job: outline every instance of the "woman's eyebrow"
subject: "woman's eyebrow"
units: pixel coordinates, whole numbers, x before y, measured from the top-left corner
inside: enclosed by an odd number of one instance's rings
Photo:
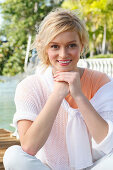
[[[53,42],[55,41],[48,43],[50,44],[61,44],[58,42]],[[71,40],[73,41],[66,42],[69,43],[78,42],[75,40]]]
[[[75,40],[71,40],[73,41],[66,42],[69,43],[78,42]]]
[[[51,42],[48,44],[58,44],[58,42]]]

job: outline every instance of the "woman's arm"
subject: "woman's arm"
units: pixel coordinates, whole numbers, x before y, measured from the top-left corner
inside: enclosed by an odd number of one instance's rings
[[[97,144],[101,142],[107,135],[108,131],[108,123],[99,115],[91,104],[86,97],[82,94],[80,94],[80,95],[76,97],[76,95],[74,98],[82,115],[87,126],[91,135],[92,135]]]
[[[108,125],[106,121],[99,115],[91,104],[88,100],[84,95],[82,92],[80,82],[80,76],[78,72],[60,72],[55,75],[55,80],[59,82],[59,81],[63,81],[68,82],[69,86],[69,88],[70,92],[76,103],[82,115],[90,133],[93,137],[96,142],[96,143],[100,143],[107,135],[108,131]]]
[[[18,121],[18,128],[20,139],[21,145],[24,151],[32,155],[35,155],[44,144],[46,141],[49,135],[53,125],[55,119],[61,104],[63,99],[68,93],[69,91],[67,83],[60,83],[55,82],[55,84],[54,89],[52,93],[49,97],[44,107],[37,117],[35,121],[34,122],[26,120],[24,120]]]

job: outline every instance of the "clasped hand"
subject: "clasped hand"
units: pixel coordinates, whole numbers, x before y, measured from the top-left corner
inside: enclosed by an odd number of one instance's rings
[[[81,87],[80,79],[80,75],[79,72],[58,72],[58,70],[54,76],[55,85],[54,89],[57,90],[58,90],[58,93],[60,90],[60,95],[65,95],[62,97],[66,97],[68,93],[70,93],[72,97],[76,99],[76,97],[77,97],[82,94]]]

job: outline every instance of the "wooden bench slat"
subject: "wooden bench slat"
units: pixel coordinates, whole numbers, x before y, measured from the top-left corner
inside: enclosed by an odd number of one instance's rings
[[[0,170],[5,170],[3,164],[3,156],[7,148],[13,145],[20,145],[20,141],[15,138],[17,137],[12,136],[12,132],[9,131],[5,129],[0,129]]]

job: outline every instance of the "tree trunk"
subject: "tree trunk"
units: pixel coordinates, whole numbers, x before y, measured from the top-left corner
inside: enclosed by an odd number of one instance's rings
[[[30,51],[31,39],[31,34],[29,34],[28,37],[28,41],[26,54],[25,59],[24,68],[25,73],[26,72],[28,63],[29,51]]]
[[[105,54],[106,41],[106,24],[104,24],[104,32],[102,45],[102,54]]]

